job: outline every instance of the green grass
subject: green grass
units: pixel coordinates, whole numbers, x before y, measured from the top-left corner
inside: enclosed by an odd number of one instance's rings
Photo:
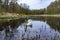
[[[12,16],[7,15],[9,16],[2,15],[4,16],[2,16],[1,14],[0,19],[11,19],[22,18],[26,18],[26,16],[24,15]]]
[[[20,13],[11,13],[5,12],[7,13],[4,12],[2,13],[0,13],[0,20],[3,19],[13,19],[22,18],[26,18],[25,14],[20,14],[22,13],[18,14]]]

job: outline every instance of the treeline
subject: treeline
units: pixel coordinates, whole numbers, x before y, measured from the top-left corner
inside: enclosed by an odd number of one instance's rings
[[[48,10],[44,9],[40,9],[38,10],[32,10],[32,14],[35,15],[46,14],[48,13],[46,11]]]
[[[60,14],[60,0],[55,0],[54,2],[50,2],[52,3],[46,8],[38,10],[34,10],[33,12],[36,12],[34,13],[39,15],[40,14]]]
[[[4,13],[2,12],[6,13],[4,12],[13,13],[26,14],[30,14],[29,6],[24,3],[25,4],[20,4],[20,6],[17,2],[17,0],[2,0],[4,1],[0,0],[0,14]]]
[[[38,10],[34,10],[33,13],[36,12],[34,13],[39,15],[40,14],[60,14],[60,0],[54,0],[56,1],[52,2],[51,3],[47,8]]]
[[[29,5],[25,4],[26,3],[22,4],[18,4],[17,1],[18,0],[0,0],[0,14],[4,13],[2,12],[15,13],[23,14],[30,15],[34,15],[47,14],[58,14],[56,13],[60,14],[60,0],[53,2],[46,8],[37,10],[31,10],[29,9]]]
[[[14,13],[24,14],[29,15],[33,15],[44,14],[45,9],[35,10],[31,10],[29,9],[29,5],[28,5],[24,3],[25,4],[20,4],[20,6],[17,2],[17,0],[2,0],[4,1],[0,0],[0,14],[4,13],[2,12]]]
[[[51,3],[47,8],[48,15],[49,14],[60,14],[60,0],[56,0],[56,1]]]

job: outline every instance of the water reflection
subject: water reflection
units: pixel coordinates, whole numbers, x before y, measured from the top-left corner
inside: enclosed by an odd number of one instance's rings
[[[33,20],[32,22],[32,26],[34,27],[30,28],[32,27],[27,27],[27,31],[26,32],[24,31],[25,29],[24,30],[25,25],[24,27],[25,23],[22,24],[18,29],[20,37],[20,40],[23,40],[21,39],[26,40],[60,40],[60,34],[57,30],[55,31],[54,29],[50,28],[50,27],[46,22],[38,21]]]
[[[12,34],[10,33],[9,34],[11,34],[11,35],[8,36],[5,36],[5,31],[0,32],[0,40],[60,40],[60,33],[56,30],[51,28],[50,25],[47,22],[43,22],[43,21],[32,20],[31,24],[32,23],[32,27],[29,27],[28,25],[26,31],[25,32],[26,22],[23,23],[17,28],[17,30],[15,28]],[[12,35],[12,36],[11,36]]]
[[[21,18],[22,19],[19,19],[7,20],[3,22],[4,21],[0,22],[0,40],[12,40],[16,39],[17,40],[15,36],[15,35],[17,32],[17,30],[16,30],[19,25],[25,21],[25,20]]]

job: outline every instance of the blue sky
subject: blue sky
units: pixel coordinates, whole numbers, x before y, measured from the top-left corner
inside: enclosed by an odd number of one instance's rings
[[[19,5],[21,3],[25,3],[30,6],[30,9],[39,9],[46,8],[50,3],[56,1],[54,0],[18,0]]]

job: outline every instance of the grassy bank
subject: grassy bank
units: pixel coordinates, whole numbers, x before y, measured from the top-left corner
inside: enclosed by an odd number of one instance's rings
[[[17,14],[13,13],[15,14],[9,13],[8,13],[1,15],[0,13],[0,19],[15,19],[20,18],[24,18],[27,17],[23,14]]]
[[[22,14],[14,14],[6,13],[8,14],[6,14],[1,15],[0,13],[0,31],[9,26],[9,25],[13,28],[17,27],[22,23],[25,21],[26,16]]]

